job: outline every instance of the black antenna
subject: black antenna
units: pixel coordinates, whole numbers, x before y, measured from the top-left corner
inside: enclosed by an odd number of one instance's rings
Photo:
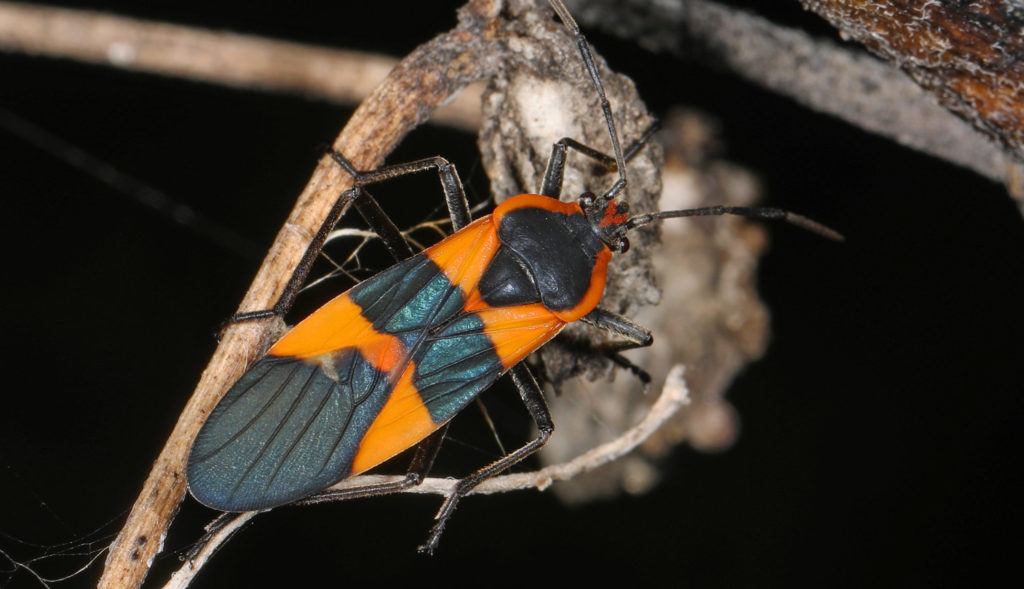
[[[619,178],[601,197],[604,201],[611,200],[625,188],[627,182],[625,168],[625,162],[622,152],[610,105],[605,93],[594,58],[589,45],[576,22],[565,7],[561,0],[549,0],[549,3],[573,35],[582,58],[586,70],[593,82],[600,99],[601,107],[609,130]]]
[[[770,220],[782,220],[829,239],[837,241],[844,241],[842,234],[807,217],[781,209],[770,207],[713,206],[701,208],[661,212],[636,216],[629,219],[623,227],[625,231],[662,219],[682,217],[733,215]],[[604,201],[609,201],[621,192],[627,184],[624,159],[609,102],[605,93],[591,49],[579,27],[561,0],[549,0],[549,3],[569,30],[573,34],[587,72],[593,82],[598,94],[611,139],[619,178],[600,198]],[[643,145],[657,127],[653,125],[644,136],[638,147]]]
[[[700,208],[660,212],[635,216],[631,218],[624,224],[627,231],[660,219],[684,217],[733,215],[770,220],[781,220],[832,240],[841,242],[845,239],[842,234],[810,218],[778,208],[770,207],[712,206]]]

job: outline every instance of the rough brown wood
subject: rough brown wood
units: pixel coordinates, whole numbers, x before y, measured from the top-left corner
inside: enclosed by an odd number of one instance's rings
[[[981,0],[970,2],[939,2],[932,0],[802,0],[804,6],[826,18],[847,38],[863,44],[869,49],[899,66],[921,85],[935,94],[943,105],[969,121],[977,128],[999,141],[1019,157],[1024,158],[1024,31],[1024,9],[1017,3],[994,0]]]

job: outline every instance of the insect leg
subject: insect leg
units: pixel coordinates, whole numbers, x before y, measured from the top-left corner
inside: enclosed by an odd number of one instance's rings
[[[581,321],[623,337],[627,340],[620,342],[622,346],[617,346],[618,351],[642,347],[647,347],[653,344],[653,337],[648,329],[625,316],[597,307],[581,318]]]
[[[358,172],[340,153],[332,152],[331,157],[349,172],[355,179],[357,186],[364,186],[397,177],[433,169],[438,173],[445,196],[453,226],[453,231],[457,231],[471,222],[471,216],[462,183],[454,166],[442,157],[436,156],[410,162],[385,166],[376,170],[367,172]]]
[[[330,232],[350,202],[361,200],[359,196],[366,195],[364,190],[362,194],[358,186],[344,192],[335,203],[317,233],[313,238],[293,272],[280,297],[271,309],[235,313],[221,325],[221,330],[228,325],[243,322],[284,315],[291,307],[296,296],[304,284],[309,272]],[[366,219],[372,226],[373,221]]]
[[[616,128],[609,101],[606,96],[596,63],[589,45],[576,22],[560,0],[549,0],[550,5],[565,25],[574,38],[581,56],[584,68],[593,82],[608,129],[613,149],[615,162],[619,177],[618,181],[603,195],[603,199],[609,200],[615,197],[626,185],[625,161],[620,145]]]
[[[622,368],[630,370],[641,382],[646,389],[652,379],[647,372],[623,356],[618,352],[641,347],[647,347],[653,344],[653,336],[647,328],[633,321],[627,317],[598,307],[583,317],[581,321],[620,336],[624,339],[602,345],[600,349],[608,358]]]
[[[541,390],[535,379],[525,364],[521,362],[510,369],[510,374],[528,411],[538,427],[538,437],[511,453],[459,481],[451,493],[446,499],[436,517],[436,522],[425,544],[419,547],[420,552],[431,553],[435,550],[447,522],[452,515],[460,499],[482,482],[506,470],[535,452],[545,445],[554,429],[554,424]]]
[[[327,502],[382,495],[396,492],[419,485],[428,474],[439,451],[448,428],[446,424],[415,446],[415,453],[403,479],[388,483],[371,484],[340,490],[329,490],[310,496],[296,503],[300,504],[314,504]]]
[[[331,151],[331,158],[354,177],[356,186],[342,194],[302,257],[280,298],[271,309],[238,313],[229,318],[223,325],[283,315],[290,309],[326,239],[348,204],[352,204],[372,229],[382,240],[389,251],[398,262],[411,257],[414,253],[396,226],[364,186],[408,174],[434,169],[438,172],[445,195],[453,227],[456,231],[469,224],[471,216],[462,183],[454,166],[443,158],[437,156],[402,164],[386,166],[374,171],[366,172],[357,171],[340,153]]]
[[[541,191],[541,195],[558,198],[561,192],[567,151],[570,147],[583,154],[595,160],[602,166],[608,169],[614,169],[616,165],[615,158],[568,137],[564,137],[554,144],[548,162]],[[644,132],[640,138],[632,143],[625,151],[624,156],[627,162],[635,156],[647,143],[660,126],[659,121],[654,121]]]

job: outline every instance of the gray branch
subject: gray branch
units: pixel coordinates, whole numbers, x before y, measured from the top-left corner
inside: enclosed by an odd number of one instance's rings
[[[994,181],[1006,183],[1009,192],[1018,200],[1024,192],[1024,170],[1021,163],[961,119],[938,104],[937,99],[898,70],[862,52],[846,49],[828,40],[816,39],[801,31],[780,26],[758,16],[705,0],[577,0],[568,2],[581,23],[633,40],[647,49],[694,59],[733,71],[749,81],[786,96],[811,109],[838,117],[860,128],[973,171]]]

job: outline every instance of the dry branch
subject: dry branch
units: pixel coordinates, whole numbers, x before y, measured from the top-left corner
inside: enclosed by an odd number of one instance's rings
[[[367,97],[399,61],[393,58],[361,52],[317,47],[225,31],[218,31],[117,16],[91,11],[0,2],[0,50],[76,60],[130,70],[193,79],[221,85],[303,94],[346,104],[355,104]],[[475,131],[479,123],[479,92],[465,93],[438,110],[433,120],[459,128]]]
[[[1019,160],[1020,150],[1014,156],[938,103],[935,97],[895,68],[863,54],[736,9],[705,0],[688,0],[684,2],[654,2],[650,0],[594,0],[569,2],[581,22],[637,42],[652,51],[665,51],[728,69],[750,81],[787,96],[808,107],[840,118],[865,130],[945,160],[1007,185],[1008,191],[1017,199],[1024,195],[1024,168]],[[972,121],[965,111],[944,101],[945,106]]]

